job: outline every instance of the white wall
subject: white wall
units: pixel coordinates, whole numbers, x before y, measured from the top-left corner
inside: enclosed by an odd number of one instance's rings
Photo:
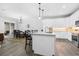
[[[43,25],[42,20],[37,19],[39,18],[32,17],[29,17],[22,19],[22,24],[21,24],[19,29],[23,31],[27,30],[28,28],[27,29],[27,24],[31,25],[30,26],[30,29],[35,30],[39,30],[40,31],[43,27]]]

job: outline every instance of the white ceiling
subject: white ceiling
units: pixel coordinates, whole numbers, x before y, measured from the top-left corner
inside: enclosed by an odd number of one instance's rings
[[[28,17],[26,16],[34,17],[38,17],[39,16],[39,12],[38,7],[39,6],[38,3],[0,3],[0,12],[7,16],[14,17],[14,18],[18,18],[22,16],[23,17]],[[77,3],[42,3],[41,6],[41,8],[45,9],[44,13],[43,11],[44,15],[45,16],[56,16],[65,15],[71,13],[75,10],[79,8],[79,4]]]

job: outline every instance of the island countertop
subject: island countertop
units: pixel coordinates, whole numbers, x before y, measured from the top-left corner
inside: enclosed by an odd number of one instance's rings
[[[35,32],[37,33],[32,33],[32,35],[51,35],[55,36],[55,34],[54,33],[50,33],[40,32]]]

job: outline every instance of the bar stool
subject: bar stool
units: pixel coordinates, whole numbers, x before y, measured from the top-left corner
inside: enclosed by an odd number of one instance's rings
[[[0,43],[2,48],[2,46],[4,38],[4,34],[2,33],[0,33]]]
[[[25,50],[27,46],[27,45],[32,46],[32,39],[31,34],[29,30],[25,31],[25,39],[26,37],[25,44]],[[26,42],[29,40],[29,43]]]

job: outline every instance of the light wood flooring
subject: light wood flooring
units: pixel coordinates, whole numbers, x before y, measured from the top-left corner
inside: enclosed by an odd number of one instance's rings
[[[66,39],[59,39],[57,40],[56,41],[56,55],[59,56],[79,56],[79,48],[76,47],[78,46],[76,46],[73,44],[71,44],[73,43]]]
[[[27,47],[26,51],[24,48],[25,44],[25,39],[5,39],[4,43],[2,47],[1,49],[0,47],[0,56],[37,56],[39,55],[35,55],[32,51],[32,47],[31,46],[27,46]],[[54,56],[79,56],[79,48],[78,48],[69,41],[65,39],[57,39],[56,42],[56,55]]]

